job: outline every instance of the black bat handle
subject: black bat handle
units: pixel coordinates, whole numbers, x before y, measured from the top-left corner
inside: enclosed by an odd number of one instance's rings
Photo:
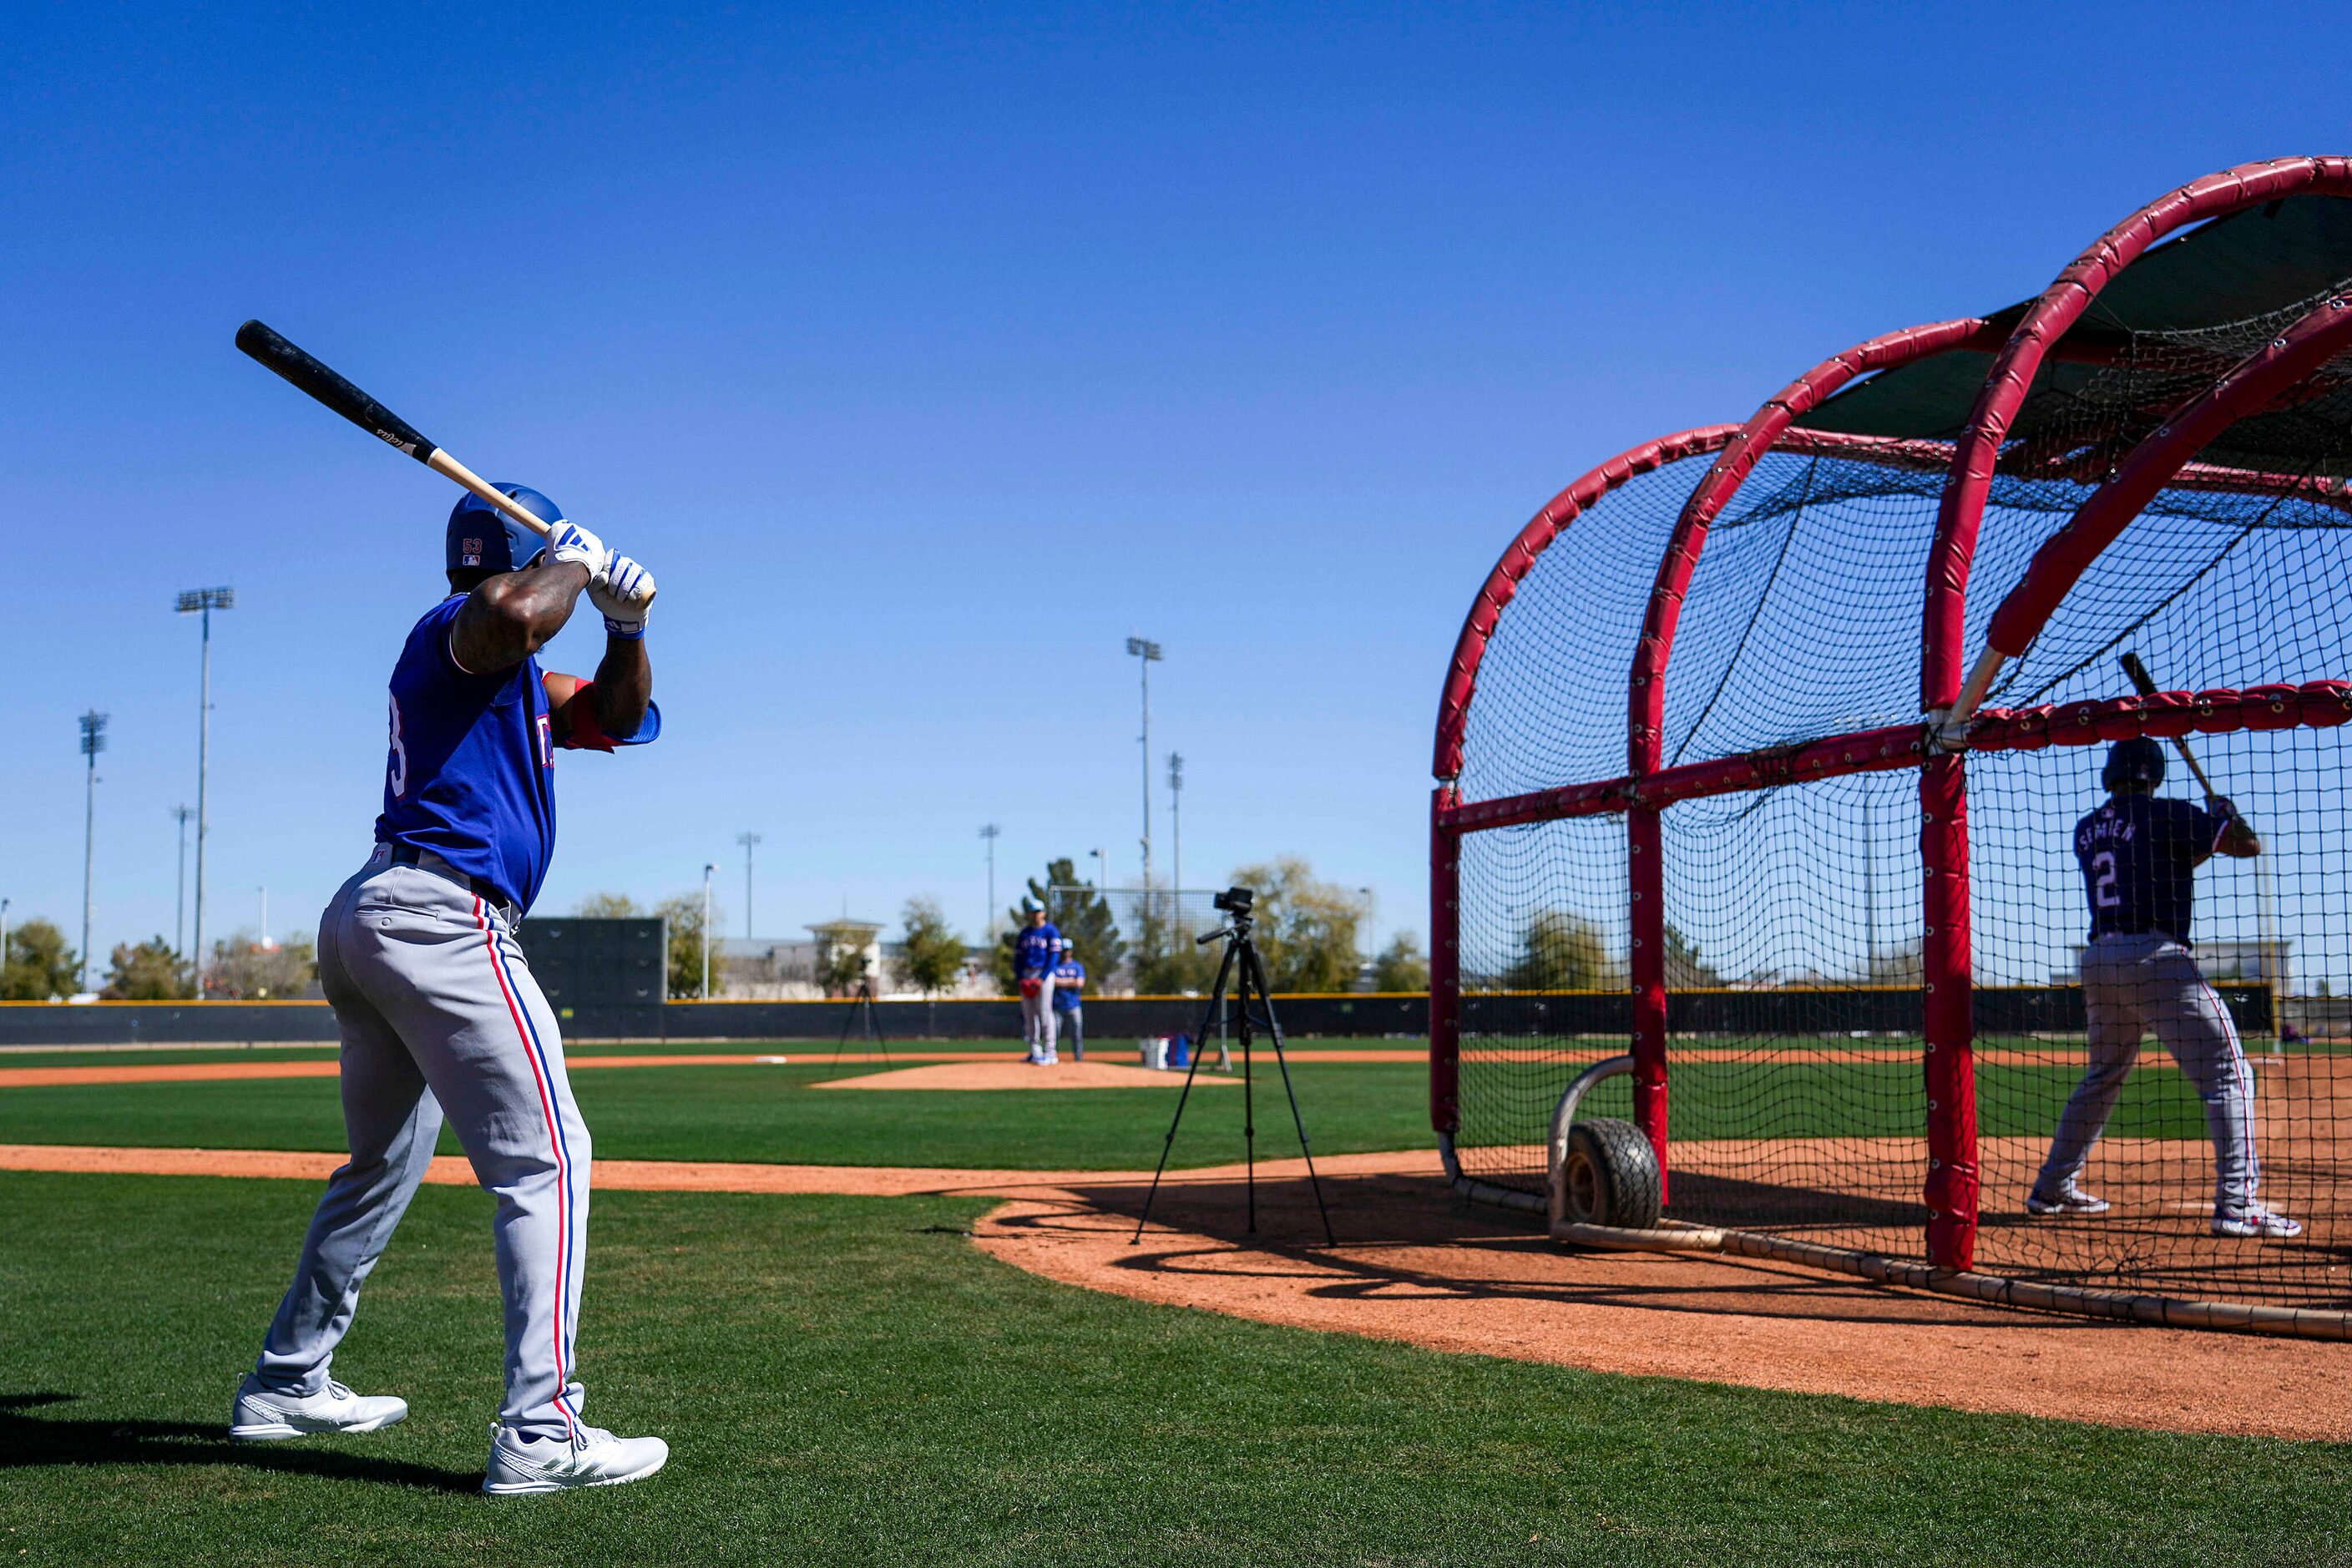
[[[428,462],[436,446],[351,382],[258,320],[249,320],[237,330],[235,341],[238,349],[321,404],[420,462]]]

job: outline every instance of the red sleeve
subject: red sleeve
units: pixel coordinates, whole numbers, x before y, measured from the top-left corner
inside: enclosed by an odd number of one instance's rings
[[[616,743],[602,731],[597,720],[593,700],[593,681],[584,681],[575,689],[567,708],[568,721],[557,742],[561,749],[586,749],[612,753]]]

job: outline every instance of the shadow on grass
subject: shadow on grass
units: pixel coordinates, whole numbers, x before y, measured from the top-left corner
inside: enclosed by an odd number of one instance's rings
[[[162,1465],[227,1465],[293,1475],[307,1475],[453,1492],[477,1493],[479,1475],[292,1443],[253,1444],[230,1441],[226,1426],[147,1420],[63,1419],[24,1414],[42,1407],[73,1403],[79,1396],[58,1392],[0,1394],[0,1470],[51,1466]]]

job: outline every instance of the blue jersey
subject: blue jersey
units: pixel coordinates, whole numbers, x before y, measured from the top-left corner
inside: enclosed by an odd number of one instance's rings
[[[2119,794],[2081,819],[2074,831],[2074,848],[2084,877],[2092,916],[2091,935],[2160,933],[2189,944],[2195,866],[2215,849],[2230,821],[2179,799]]]
[[[1086,975],[1084,964],[1074,959],[1064,959],[1053,971],[1055,986],[1053,1000],[1055,1008],[1061,1010],[1076,1010],[1080,1005],[1080,993]]]
[[[1013,951],[1013,966],[1016,978],[1043,977],[1052,971],[1058,960],[1060,933],[1051,922],[1043,925],[1024,928],[1018,933]]]
[[[376,840],[432,851],[460,871],[491,883],[521,910],[535,900],[549,866],[556,827],[551,714],[535,658],[506,671],[479,676],[460,668],[449,650],[449,637],[465,595],[456,594],[427,613],[411,632],[391,678],[390,746],[382,814],[374,829]]]

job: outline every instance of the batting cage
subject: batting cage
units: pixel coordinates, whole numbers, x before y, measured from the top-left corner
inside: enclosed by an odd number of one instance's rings
[[[1708,1247],[1787,1258],[1991,1299],[2158,1321],[2352,1337],[2352,1198],[2343,1194],[2352,1087],[2352,942],[2346,938],[2344,739],[2352,704],[2347,536],[2352,506],[2352,159],[2302,158],[2243,167],[2183,187],[2114,228],[2032,301],[1875,338],[1812,368],[1742,424],[1694,427],[1617,456],[1564,489],[1513,540],[1475,602],[1447,671],[1438,722],[1433,817],[1432,1116],[1456,1184],[1475,1195],[1550,1212],[1556,1233],[1587,1244]]]

